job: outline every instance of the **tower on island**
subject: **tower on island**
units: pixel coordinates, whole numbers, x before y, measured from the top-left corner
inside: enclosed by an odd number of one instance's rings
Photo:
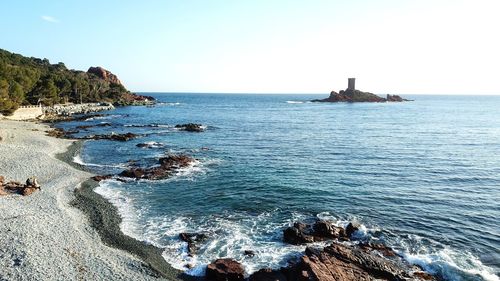
[[[355,78],[348,78],[348,88],[346,89],[354,91],[355,89]]]

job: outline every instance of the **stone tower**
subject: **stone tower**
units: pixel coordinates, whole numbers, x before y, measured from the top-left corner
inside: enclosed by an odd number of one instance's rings
[[[351,90],[353,90],[354,92],[355,88],[355,78],[348,78],[348,88],[346,89]]]

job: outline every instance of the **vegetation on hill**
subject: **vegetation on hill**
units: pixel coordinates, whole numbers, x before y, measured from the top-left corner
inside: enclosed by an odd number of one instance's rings
[[[49,60],[23,56],[0,49],[0,114],[9,115],[21,105],[35,105],[40,103],[46,105],[69,102],[77,103],[86,102],[109,102],[119,104],[125,104],[145,97],[129,93],[114,75],[103,69],[99,69],[117,79],[110,79],[106,76],[100,76],[97,71],[87,72],[67,69],[64,63],[51,64]]]

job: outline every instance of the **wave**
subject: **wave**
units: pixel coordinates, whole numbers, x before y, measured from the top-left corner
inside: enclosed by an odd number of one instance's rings
[[[125,124],[124,127],[136,127],[140,128],[144,127],[159,128],[169,128],[173,127],[172,125],[164,124],[157,124],[153,123],[155,124]]]
[[[74,156],[72,160],[73,162],[79,165],[92,167],[111,168],[125,168],[128,166],[124,164],[108,165],[99,164],[91,163],[84,162],[80,155],[81,154],[78,154]]]
[[[290,100],[292,101],[286,101],[286,103],[291,104],[297,104],[312,103],[309,101],[296,101]]]

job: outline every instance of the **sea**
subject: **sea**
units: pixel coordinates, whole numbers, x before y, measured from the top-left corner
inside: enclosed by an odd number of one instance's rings
[[[132,165],[151,166],[158,163],[158,158],[170,154],[186,154],[196,158],[195,163],[165,180],[135,180],[124,182],[114,179],[103,181],[95,190],[117,207],[123,220],[120,226],[125,234],[164,249],[163,256],[169,264],[191,275],[203,275],[207,264],[219,257],[229,257],[241,261],[248,274],[264,267],[278,268],[302,254],[306,246],[284,245],[282,231],[294,222],[328,219],[343,227],[352,220],[362,225],[355,235],[357,239],[382,242],[393,248],[409,263],[418,265],[445,280],[500,280],[500,96],[461,96],[425,95],[405,96],[415,101],[399,103],[312,103],[310,99],[323,98],[328,95],[153,93],[142,93],[154,96],[158,101],[157,105],[120,107],[83,121],[58,123],[59,128],[71,129],[83,125],[111,124],[81,130],[76,136],[132,132],[143,136],[125,143],[106,140],[86,141],[80,154],[73,159],[97,174],[116,174]],[[187,255],[187,244],[178,238],[181,232],[206,233],[209,239],[200,244],[196,256]],[[206,130],[198,133],[179,130],[175,124],[200,123]],[[255,257],[245,256],[244,250],[254,251]],[[149,148],[136,147],[140,143],[149,143]]]

